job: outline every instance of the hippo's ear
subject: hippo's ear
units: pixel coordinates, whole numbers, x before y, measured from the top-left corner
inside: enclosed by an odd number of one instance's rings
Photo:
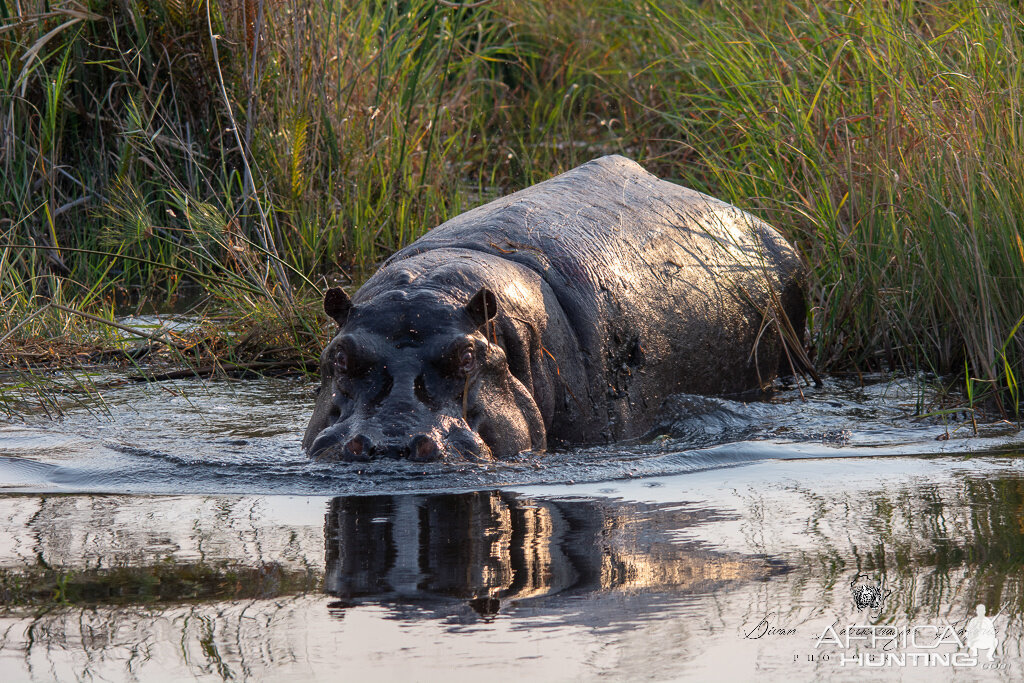
[[[496,298],[492,291],[485,287],[479,290],[470,300],[466,306],[466,310],[470,318],[478,329],[497,314],[497,303]]]
[[[340,288],[335,287],[327,290],[324,297],[324,310],[328,316],[335,320],[339,326],[343,326],[348,317],[352,307],[352,302],[348,295]]]

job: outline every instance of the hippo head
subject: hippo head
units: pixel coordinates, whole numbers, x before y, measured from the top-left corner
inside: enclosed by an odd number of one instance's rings
[[[430,461],[452,457],[479,460],[514,456],[521,451],[544,448],[544,427],[537,406],[521,382],[510,373],[505,351],[484,334],[499,308],[494,294],[484,287],[462,302],[436,290],[411,291],[393,290],[354,305],[342,289],[334,288],[325,293],[324,311],[338,323],[339,331],[321,355],[321,384],[303,445],[310,457],[322,460],[364,461],[376,458],[405,458],[416,461]]]

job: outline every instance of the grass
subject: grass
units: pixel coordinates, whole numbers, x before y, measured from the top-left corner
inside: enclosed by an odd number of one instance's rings
[[[317,301],[325,285],[353,284],[380,259],[450,216],[609,152],[629,155],[657,174],[728,200],[769,220],[796,243],[811,267],[812,340],[819,368],[826,371],[916,368],[959,377],[971,390],[971,405],[989,401],[1007,415],[1017,415],[1024,360],[1024,244],[1020,235],[1024,77],[1024,20],[1013,4],[994,2],[692,2],[673,0],[444,3],[422,1],[350,3],[261,3],[256,0],[134,0],[49,3],[0,0],[0,339],[22,324],[5,343],[68,339],[105,346],[124,344],[111,331],[53,306],[26,320],[49,302],[111,319],[126,299],[168,306],[186,282],[199,285],[209,299],[208,310],[231,316],[234,332],[208,353],[241,363],[272,347],[283,357],[309,358],[323,340]],[[266,345],[231,342],[268,331]]]
[[[967,376],[1005,390],[1014,412],[1022,348],[1019,336],[1024,265],[1019,218],[1024,197],[1017,189],[1021,164],[1021,15],[1003,4],[864,3],[782,4],[773,18],[738,9],[712,18],[692,10],[654,20],[671,24],[677,30],[657,32],[665,71],[676,74],[689,63],[693,76],[654,105],[659,117],[673,122],[683,146],[690,141],[706,187],[727,200],[751,207],[790,231],[814,269],[815,333],[820,362],[826,367],[904,365],[946,373],[968,368]],[[698,59],[691,57],[693,45],[705,46]]]

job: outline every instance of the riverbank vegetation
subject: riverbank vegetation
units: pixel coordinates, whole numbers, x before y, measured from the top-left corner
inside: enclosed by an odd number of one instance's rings
[[[32,345],[79,343],[124,351],[124,335],[70,310],[106,318],[198,297],[217,320],[167,354],[194,363],[304,360],[314,356],[326,330],[318,314],[320,290],[331,284],[354,284],[384,256],[450,216],[606,153],[626,154],[661,176],[720,197],[769,220],[797,244],[810,267],[811,333],[821,370],[918,369],[965,379],[972,401],[984,394],[1006,415],[1016,415],[1024,363],[1024,246],[1021,236],[1024,117],[1024,18],[1012,4],[995,2],[695,2],[683,0],[538,0],[268,3],[257,0],[0,0],[0,354],[10,366],[30,363]]]

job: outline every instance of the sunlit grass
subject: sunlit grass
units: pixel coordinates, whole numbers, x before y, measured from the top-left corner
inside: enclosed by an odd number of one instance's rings
[[[1024,196],[1018,189],[1021,169],[1022,23],[1019,12],[999,3],[795,3],[760,9],[742,2],[714,12],[666,3],[651,4],[648,19],[661,79],[673,75],[678,87],[657,90],[657,100],[645,103],[694,155],[678,174],[724,199],[752,209],[789,233],[802,249],[814,273],[812,297],[815,341],[823,367],[911,366],[946,373],[964,370],[981,386],[1009,389],[1015,413],[1016,387],[1024,346],[1017,334],[1024,309],[1024,253],[1019,232]]]
[[[470,8],[420,0],[398,3],[264,3],[228,0],[206,4],[167,0],[149,3],[20,3],[0,2],[0,330],[1,338],[50,301],[110,318],[125,298],[167,304],[186,282],[201,285],[216,310],[227,311],[251,333],[270,327],[276,348],[285,336],[296,355],[312,356],[320,342],[319,293],[326,285],[354,283],[388,254],[454,214],[607,153],[626,153],[658,174],[740,205],[776,225],[797,243],[811,268],[812,339],[820,369],[918,368],[968,379],[972,404],[996,397],[1006,412],[1015,414],[1024,359],[1024,246],[1020,235],[1024,24],[1018,10],[1005,3],[847,2],[718,3],[677,0],[577,2],[497,1]],[[24,323],[9,340],[111,335],[54,307]]]

